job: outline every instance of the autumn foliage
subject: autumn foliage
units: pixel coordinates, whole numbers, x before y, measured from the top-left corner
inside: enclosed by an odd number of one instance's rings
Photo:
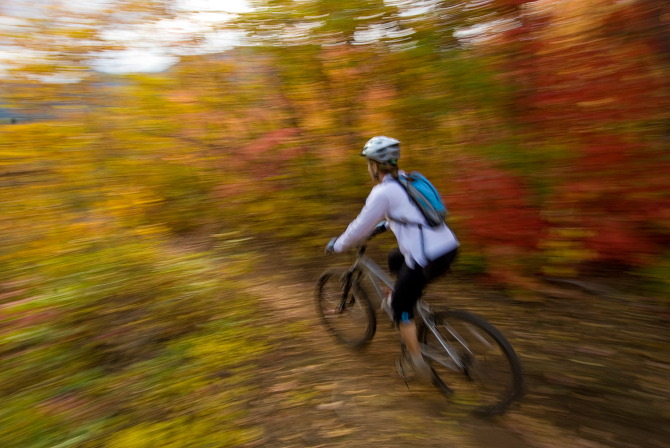
[[[25,401],[39,404],[35,413],[26,412],[19,398],[6,405],[24,417],[0,436],[1,446],[50,446],[51,441],[82,440],[78,446],[140,446],[132,442],[188,426],[199,442],[218,429],[232,436],[227,446],[238,446],[255,438],[252,430],[216,426],[239,411],[233,405],[190,401],[189,397],[213,396],[228,404],[225,387],[243,382],[244,361],[269,348],[239,323],[249,316],[239,280],[261,256],[281,267],[285,261],[314,265],[328,239],[340,233],[361,208],[371,185],[358,151],[370,136],[384,134],[402,140],[401,167],[423,171],[442,191],[449,209],[449,221],[464,246],[454,272],[477,273],[513,294],[536,291],[545,279],[604,274],[635,278],[642,294],[662,299],[670,290],[670,161],[667,154],[670,129],[669,9],[665,1],[566,0],[562,1],[497,0],[484,2],[438,2],[421,13],[405,14],[384,2],[271,2],[235,22],[256,45],[239,47],[223,54],[186,56],[166,73],[111,76],[85,70],[77,45],[49,49],[49,62],[14,69],[15,76],[2,78],[3,106],[21,119],[0,124],[0,182],[4,190],[0,208],[0,292],[2,321],[3,392],[10,395],[29,376]],[[232,354],[223,367],[227,380],[213,380],[207,375],[220,361],[220,346]],[[59,70],[82,77],[75,83],[37,82]],[[179,406],[154,413],[150,404],[167,398],[175,398]],[[65,34],[51,28],[51,37],[77,38],[68,27]],[[103,433],[106,445],[97,445],[86,437]],[[89,416],[81,426],[69,421],[81,412]],[[48,380],[57,385],[58,393],[45,386]],[[156,446],[169,446],[157,435]]]
[[[587,2],[485,2],[469,9],[462,22],[434,22],[448,8],[440,3],[433,12],[397,20],[395,33],[363,45],[355,45],[356,34],[341,24],[350,19],[359,27],[387,25],[398,11],[372,3],[358,5],[338,22],[317,22],[309,2],[291,12],[285,4],[245,16],[237,23],[262,45],[242,47],[221,56],[190,56],[166,74],[82,80],[80,96],[68,85],[47,87],[58,98],[70,97],[71,106],[57,114],[64,121],[85,123],[62,140],[51,130],[32,141],[40,125],[13,129],[12,140],[32,149],[37,143],[52,150],[43,162],[25,162],[47,171],[66,170],[76,185],[96,191],[82,195],[73,217],[92,206],[97,216],[102,203],[123,226],[182,235],[234,230],[252,235],[293,239],[289,250],[307,258],[327,237],[313,230],[337,233],[358,209],[369,185],[355,154],[369,135],[390,134],[404,142],[402,166],[425,170],[448,197],[452,223],[464,244],[485,263],[479,269],[504,283],[532,285],[543,276],[577,276],[597,264],[614,262],[631,271],[664,263],[668,231],[668,165],[665,145],[668,133],[668,62],[663,45],[668,26],[656,17],[668,12],[663,2],[618,2],[595,0]],[[29,107],[23,83],[6,84],[15,106]],[[304,35],[294,34],[283,19],[290,16],[314,30]],[[476,27],[460,44],[445,35],[468,26]],[[98,175],[80,176],[76,171],[95,164]],[[480,25],[495,16],[500,24]],[[101,174],[111,182],[95,182]],[[320,4],[323,13],[337,13]]]

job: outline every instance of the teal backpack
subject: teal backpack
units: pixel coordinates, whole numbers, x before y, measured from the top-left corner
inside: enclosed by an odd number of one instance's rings
[[[407,192],[410,197],[420,210],[426,219],[429,226],[434,227],[441,226],[445,221],[447,210],[438,191],[425,176],[417,172],[409,172],[411,173],[401,174],[397,179]]]

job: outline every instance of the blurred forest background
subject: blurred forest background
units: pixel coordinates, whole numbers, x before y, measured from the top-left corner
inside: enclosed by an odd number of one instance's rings
[[[244,35],[243,44],[222,53],[195,52],[204,36],[196,34],[170,44],[180,61],[160,73],[109,74],[91,69],[92,56],[122,49],[103,37],[111,28],[161,22],[177,14],[170,1],[108,1],[98,8],[80,8],[54,1],[37,17],[4,10],[0,26],[0,44],[23,56],[3,61],[0,82],[0,228],[4,239],[0,251],[0,355],[3,359],[0,389],[8,399],[0,412],[2,447],[141,446],[148,434],[166,434],[161,446],[187,446],[177,438],[187,426],[190,439],[226,436],[230,447],[255,438],[253,430],[236,424],[227,389],[246,373],[239,359],[252,359],[268,349],[263,327],[247,328],[253,311],[238,282],[259,263],[309,265],[358,212],[372,184],[358,152],[373,135],[389,135],[402,141],[401,167],[423,171],[443,193],[450,212],[449,221],[464,246],[455,270],[520,297],[531,297],[550,279],[599,278],[601,282],[627,287],[667,311],[670,284],[670,4],[665,0],[423,0],[271,0],[250,2],[253,9],[215,27]],[[207,390],[207,375],[228,367],[227,386]],[[155,410],[156,400],[170,399],[172,408]]]

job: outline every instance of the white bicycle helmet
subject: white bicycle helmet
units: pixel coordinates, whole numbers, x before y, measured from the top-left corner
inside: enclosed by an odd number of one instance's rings
[[[393,165],[397,165],[397,161],[400,156],[400,142],[396,139],[384,136],[375,136],[366,143],[360,155],[383,164]]]

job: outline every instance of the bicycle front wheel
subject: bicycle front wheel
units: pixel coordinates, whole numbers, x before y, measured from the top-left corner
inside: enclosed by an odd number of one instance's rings
[[[453,401],[472,409],[475,414],[483,416],[498,415],[504,413],[511,403],[523,394],[523,376],[520,360],[509,342],[494,326],[481,317],[466,311],[451,310],[433,313],[434,325],[439,337],[426,325],[421,326],[419,337],[424,354],[434,371],[434,384],[441,390],[449,395]],[[450,349],[452,353],[448,353],[442,342]]]
[[[323,323],[328,330],[339,342],[352,348],[358,349],[363,347],[372,339],[376,330],[376,315],[371,303],[359,284],[351,279],[352,273],[342,270],[330,270],[323,273],[318,280],[316,294],[317,310]]]

